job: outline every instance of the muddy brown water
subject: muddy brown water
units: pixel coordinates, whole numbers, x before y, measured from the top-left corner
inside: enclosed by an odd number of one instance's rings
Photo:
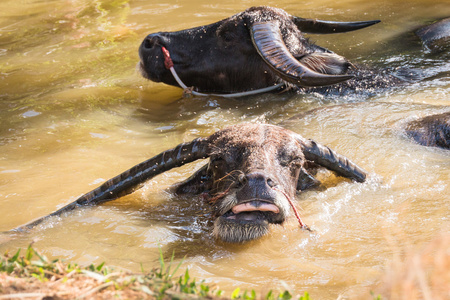
[[[450,109],[449,54],[429,54],[412,33],[417,27],[450,15],[449,1],[429,0],[405,1],[226,1],[89,1],[85,0],[21,1],[3,0],[0,4],[0,212],[0,231],[5,231],[53,211],[133,165],[181,142],[208,135],[225,126],[245,121],[281,124],[305,136],[327,145],[350,158],[371,174],[364,184],[351,183],[322,173],[326,188],[301,194],[296,202],[305,223],[314,229],[314,234],[300,230],[294,218],[282,226],[273,226],[269,235],[260,240],[243,245],[226,245],[211,237],[207,207],[196,198],[177,199],[164,190],[172,184],[185,178],[203,163],[197,162],[163,174],[146,183],[144,188],[129,196],[98,207],[82,209],[45,223],[29,234],[1,235],[0,251],[13,251],[34,241],[36,247],[49,257],[60,257],[84,264],[103,262],[130,270],[150,269],[158,265],[159,247],[168,258],[175,250],[177,263],[185,256],[183,267],[188,267],[193,277],[203,278],[229,292],[238,286],[260,292],[289,288],[299,294],[309,291],[313,299],[368,298],[372,286],[380,282],[385,266],[397,249],[408,246],[419,247],[440,232],[449,230],[450,192],[450,155],[448,151],[424,147],[413,143],[401,133],[405,122]],[[382,23],[370,28],[347,34],[311,36],[312,40],[359,63],[392,68],[410,67],[420,71],[428,80],[387,91],[355,94],[339,97],[325,97],[318,95],[270,94],[241,99],[202,98],[182,99],[180,89],[146,81],[134,70],[138,61],[137,48],[146,34],[159,31],[177,30],[214,22],[252,6],[261,4],[278,7],[303,17],[337,20],[360,20],[381,19]]]

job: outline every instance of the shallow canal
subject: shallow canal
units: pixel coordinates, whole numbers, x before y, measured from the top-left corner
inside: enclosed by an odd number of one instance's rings
[[[191,276],[215,283],[228,292],[238,286],[260,292],[289,288],[299,294],[309,291],[313,299],[335,299],[339,296],[368,299],[374,286],[381,282],[385,267],[397,250],[412,246],[418,248],[441,232],[449,231],[450,197],[450,155],[448,151],[420,146],[405,137],[402,129],[409,120],[450,110],[449,53],[435,55],[428,52],[413,33],[416,28],[450,15],[448,0],[314,1],[238,1],[88,0],[19,1],[1,0],[0,5],[0,212],[0,231],[6,231],[57,209],[132,166],[182,142],[208,135],[225,126],[246,121],[279,124],[328,146],[347,156],[370,173],[367,183],[359,184],[324,176],[325,188],[299,194],[296,204],[305,222],[314,229],[313,233],[301,230],[293,217],[285,226],[273,226],[269,235],[260,240],[243,245],[227,245],[212,238],[206,205],[196,198],[178,200],[164,189],[187,177],[203,163],[197,162],[163,174],[146,183],[145,187],[131,195],[100,206],[81,209],[45,223],[28,234],[0,235],[0,251],[15,250],[32,242],[48,257],[60,257],[85,264],[106,262],[129,270],[149,269],[158,266],[159,247],[168,258],[174,250],[178,261],[185,257],[183,267],[189,267]],[[214,97],[183,99],[180,89],[143,80],[136,70],[139,44],[151,32],[178,30],[214,22],[256,5],[275,6],[300,17],[345,21],[381,19],[381,23],[369,28],[346,34],[310,36],[311,40],[349,58],[353,62],[384,68],[413,68],[428,79],[416,83],[375,93],[364,92],[340,97],[290,93],[255,96],[243,99],[225,99]]]

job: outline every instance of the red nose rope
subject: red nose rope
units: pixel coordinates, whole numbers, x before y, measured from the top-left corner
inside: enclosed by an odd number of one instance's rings
[[[169,52],[165,47],[161,47],[163,52],[164,60],[164,64],[166,69],[170,70],[173,76],[179,85],[183,88],[185,96],[193,95],[198,96],[216,96],[228,98],[235,97],[239,97],[253,95],[267,92],[275,90],[283,86],[283,83],[272,86],[260,89],[244,92],[228,94],[207,94],[201,93],[194,91],[194,87],[187,87],[179,77],[174,68],[174,65]]]
[[[309,226],[303,223],[297,210],[289,196],[283,191],[274,187],[273,188],[273,189],[278,191],[282,193],[285,196],[293,210],[296,217],[301,228],[310,231],[312,231]]]
[[[162,47],[162,49],[164,57],[164,62],[165,68],[170,70],[174,65],[172,59],[171,59],[169,51],[164,47]]]

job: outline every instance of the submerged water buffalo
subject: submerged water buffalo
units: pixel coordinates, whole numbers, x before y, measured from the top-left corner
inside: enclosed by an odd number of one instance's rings
[[[269,7],[252,7],[227,19],[205,26],[174,32],[161,32],[148,35],[139,48],[141,74],[150,80],[176,86],[186,86],[203,93],[233,93],[260,89],[276,86],[281,83],[303,87],[318,87],[332,85],[346,81],[346,87],[385,86],[400,80],[381,71],[376,73],[356,67],[345,58],[329,50],[309,42],[302,33],[335,33],[352,31],[376,24],[379,20],[356,22],[335,22],[306,19],[290,15],[283,10]]]
[[[409,123],[406,128],[406,134],[413,139],[418,143],[422,145],[433,147],[438,147],[450,150],[450,112],[428,116],[418,120]]]
[[[47,216],[15,229],[19,231],[36,226],[50,216],[57,215],[83,205],[93,205],[112,200],[132,192],[148,179],[171,169],[199,159],[209,158],[209,161],[189,178],[174,187],[174,192],[180,195],[203,195],[211,205],[213,215],[215,219],[213,232],[215,236],[226,242],[240,243],[261,237],[268,232],[269,224],[282,224],[290,214],[291,207],[295,213],[295,208],[291,201],[297,192],[318,184],[318,180],[312,176],[311,171],[320,166],[335,172],[339,175],[360,182],[365,181],[366,173],[352,162],[325,146],[318,144],[282,127],[271,125],[244,123],[221,130],[205,138],[197,138],[190,142],[181,144],[131,168],[119,175],[107,181],[99,187],[59,210]]]
[[[432,24],[419,29],[415,32],[417,36],[421,39],[425,47],[426,47],[432,52],[439,52],[444,51],[450,47],[450,18],[446,18],[436,22]]]

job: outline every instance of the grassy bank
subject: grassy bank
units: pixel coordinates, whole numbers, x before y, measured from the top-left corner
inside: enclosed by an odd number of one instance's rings
[[[258,295],[253,291],[243,291],[238,288],[228,296],[216,286],[191,278],[187,269],[181,276],[177,276],[181,263],[175,265],[172,258],[166,262],[160,253],[160,266],[148,272],[133,273],[125,271],[119,271],[101,264],[84,267],[57,259],[51,261],[31,246],[28,249],[0,256],[0,299],[113,299],[231,299],[254,300],[258,299],[277,300],[288,300],[292,299],[309,300],[308,292],[301,295],[296,295],[288,291],[278,292],[271,291],[266,295]],[[395,249],[393,258],[387,265],[384,276],[372,289],[378,292],[363,298],[380,300],[378,293],[382,293],[384,299],[409,299],[441,300],[450,299],[450,234],[444,232],[422,246],[407,247],[395,246],[395,241],[391,241],[391,248]],[[348,299],[340,296],[337,299]]]
[[[0,259],[0,299],[32,298],[37,299],[110,299],[114,298],[121,299],[235,299],[252,300],[256,299],[279,300],[288,300],[293,298],[290,292],[286,291],[279,293],[270,292],[264,297],[256,295],[255,291],[248,292],[237,289],[230,295],[225,295],[219,288],[191,278],[187,269],[180,277],[174,276],[181,264],[173,265],[173,258],[167,263],[160,255],[160,267],[147,272],[135,273],[115,270],[102,264],[95,266],[81,267],[73,263],[68,263],[58,259],[51,261],[31,246],[24,251],[19,250],[13,254],[4,254]],[[301,300],[308,300],[309,296],[306,292],[303,296],[294,297]]]

